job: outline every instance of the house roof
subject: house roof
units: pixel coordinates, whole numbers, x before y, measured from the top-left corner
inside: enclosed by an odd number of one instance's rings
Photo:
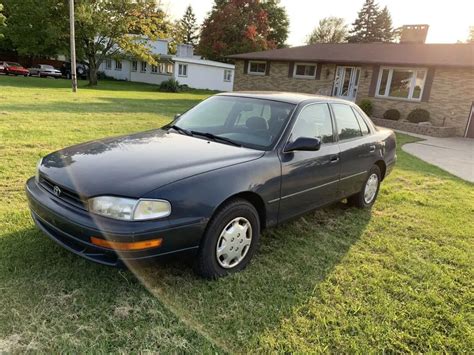
[[[361,63],[384,64],[407,65],[448,66],[463,67],[474,67],[474,44],[422,44],[368,43],[341,43],[337,44],[318,44],[256,52],[232,55],[228,58],[237,59],[244,59],[280,61],[325,62],[350,63]]]
[[[214,61],[189,57],[173,56],[172,55],[172,60],[176,62],[204,65],[217,67],[229,69],[233,69],[236,67],[232,64],[229,64],[221,62]]]

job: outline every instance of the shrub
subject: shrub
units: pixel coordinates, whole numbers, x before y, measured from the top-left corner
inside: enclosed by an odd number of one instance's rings
[[[408,114],[407,119],[410,122],[415,123],[426,122],[430,120],[430,115],[428,111],[423,109],[418,108],[413,110]]]
[[[396,109],[390,109],[384,112],[386,113],[383,114],[383,118],[388,120],[392,120],[396,121],[400,119],[400,112]]]
[[[163,82],[159,85],[159,91],[166,92],[177,92],[181,91],[181,87],[178,81],[172,78],[168,80]]]
[[[373,107],[372,101],[371,101],[368,99],[364,99],[360,101],[359,106],[369,117],[372,115]]]

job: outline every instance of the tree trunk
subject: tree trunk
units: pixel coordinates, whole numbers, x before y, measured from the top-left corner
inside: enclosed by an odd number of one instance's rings
[[[89,86],[97,86],[98,82],[98,66],[94,57],[89,57]]]

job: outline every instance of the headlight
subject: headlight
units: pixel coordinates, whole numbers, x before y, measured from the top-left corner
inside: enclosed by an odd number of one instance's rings
[[[35,179],[36,183],[39,183],[39,170],[42,163],[43,158],[40,158],[37,163],[36,168],[35,175]]]
[[[109,196],[101,196],[99,197],[93,198],[88,201],[89,209],[91,212],[108,217],[121,220],[145,220],[161,218],[169,216],[171,213],[171,206],[169,202],[164,200],[140,199],[141,200]]]

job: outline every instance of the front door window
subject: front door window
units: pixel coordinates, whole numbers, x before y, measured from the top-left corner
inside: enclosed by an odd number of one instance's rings
[[[336,76],[334,84],[333,92],[333,96],[339,97],[353,101],[356,99],[359,80],[360,74],[360,68],[357,67],[339,66],[336,71]]]

